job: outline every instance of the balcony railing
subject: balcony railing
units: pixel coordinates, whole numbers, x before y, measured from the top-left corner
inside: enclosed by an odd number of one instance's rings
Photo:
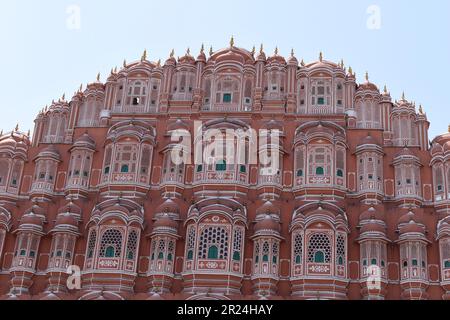
[[[260,175],[258,181],[258,185],[273,185],[280,186],[281,184],[281,176],[279,175]]]
[[[183,184],[184,180],[184,174],[170,173],[165,173],[167,174],[163,174],[161,181],[162,184],[169,184],[173,183],[178,184]]]
[[[48,136],[48,135],[44,137],[43,136],[42,143],[63,143],[64,141],[64,137],[62,136],[54,136],[56,135]]]
[[[120,113],[124,114],[133,113],[140,113],[138,114],[147,113],[156,113],[157,109],[156,106],[150,106],[136,105],[133,105],[129,106],[117,106],[113,108],[112,112],[115,113]]]
[[[44,182],[34,182],[32,185],[31,192],[53,192],[54,188],[54,183]]]

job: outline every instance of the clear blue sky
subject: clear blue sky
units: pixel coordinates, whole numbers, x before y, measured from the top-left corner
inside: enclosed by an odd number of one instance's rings
[[[399,99],[403,90],[408,98],[422,104],[431,123],[430,138],[446,131],[450,120],[449,82],[450,68],[450,0],[413,1],[409,0],[324,0],[320,1],[278,0],[273,1],[237,0],[218,1],[212,0],[123,1],[113,0],[57,0],[0,0],[0,66],[2,73],[0,80],[0,128],[10,131],[18,121],[23,131],[33,128],[34,117],[41,108],[64,93],[70,97],[80,84],[95,80],[96,74],[101,71],[103,80],[113,66],[120,66],[125,57],[128,61],[139,59],[144,48],[148,49],[150,60],[166,59],[172,47],[181,56],[189,46],[196,55],[202,43],[217,49],[228,46],[230,35],[235,35],[236,45],[249,49],[263,42],[267,52],[272,52],[276,45],[286,57],[294,47],[298,59],[303,58],[307,61],[316,60],[321,49],[327,60],[339,61],[342,57],[347,65],[351,65],[361,81],[365,72],[369,70],[371,81],[382,87],[386,83],[393,97]],[[369,5],[377,5],[381,11],[381,29],[373,30],[367,27]],[[81,10],[79,30],[72,30],[66,25],[69,15],[66,11],[69,5],[78,5]]]

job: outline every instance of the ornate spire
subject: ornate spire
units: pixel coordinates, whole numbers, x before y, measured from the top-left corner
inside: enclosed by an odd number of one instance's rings
[[[190,56],[190,48],[188,47],[186,51],[186,55],[189,56]]]
[[[15,128],[15,132],[18,132],[19,130],[19,124],[17,123]]]
[[[324,53],[320,52],[319,57],[319,61],[322,62],[323,60],[323,54]]]
[[[173,48],[172,51],[170,53],[170,58],[174,58],[175,52]]]
[[[235,44],[234,37],[232,34],[230,41],[230,47],[234,47]]]
[[[301,66],[305,66],[305,63],[303,57],[301,61]]]
[[[263,54],[264,52],[264,46],[265,45],[261,44],[260,49],[260,54]]]
[[[118,71],[117,65],[114,69],[114,73],[117,74],[117,69]]]
[[[161,60],[160,58],[157,62],[157,67],[161,67]]]
[[[349,74],[352,75],[353,75],[353,70],[351,66],[349,66]]]
[[[30,137],[31,133],[30,128],[27,133],[27,136]]]
[[[274,52],[275,55],[278,55],[279,51],[277,46],[276,45]]]
[[[209,55],[212,56],[213,54],[213,48],[214,47],[210,46]]]
[[[369,81],[369,74],[366,70],[365,78],[368,83]]]
[[[84,91],[83,90],[83,84],[80,84],[79,91],[80,92]]]
[[[291,57],[294,57],[295,53],[293,47],[291,50]]]
[[[403,90],[402,96],[402,100],[405,101],[406,101],[405,97],[405,93]]]
[[[141,62],[148,60],[147,59],[147,50],[145,49],[143,53],[141,58]]]
[[[387,86],[385,84],[384,86],[384,93],[387,94],[388,94]]]
[[[62,96],[61,100],[64,101],[65,101],[65,92]]]
[[[126,68],[127,67],[127,63],[125,59],[124,58],[123,64],[123,68]]]
[[[340,65],[343,70],[345,65],[344,62],[344,61],[345,60],[341,59]]]
[[[256,51],[256,47],[254,45],[251,52],[252,56],[254,56]]]
[[[420,103],[419,110],[419,112],[422,116],[424,114],[422,105]]]
[[[97,79],[96,77],[97,82],[100,82],[100,75],[101,77],[100,71],[97,75]]]
[[[204,44],[201,45],[200,54],[204,54]]]

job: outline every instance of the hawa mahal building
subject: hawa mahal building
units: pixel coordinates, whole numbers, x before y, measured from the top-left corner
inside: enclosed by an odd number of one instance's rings
[[[172,53],[165,63],[148,61],[146,52],[138,62],[124,63],[120,71],[114,68],[104,84],[99,78],[68,100],[63,97],[41,111],[36,117],[33,137],[16,129],[0,136],[0,299],[175,299],[179,300],[220,299],[450,299],[450,132],[437,137],[430,144],[428,136],[429,123],[423,110],[403,97],[397,101],[368,80],[359,84],[351,68],[325,60],[321,54],[318,61],[307,64],[292,55],[287,59],[276,53],[266,56],[264,49],[248,51],[235,46],[233,39],[227,48],[205,54],[203,48],[196,59],[188,52],[177,60]],[[172,138],[174,132],[187,132],[192,136],[213,129],[217,132],[249,128],[281,132],[278,146],[279,170],[264,171],[266,164],[234,164],[237,153],[207,163],[175,164],[171,156],[179,146]],[[270,138],[258,150],[257,156],[270,155],[274,146]],[[247,148],[254,142],[246,139]]]

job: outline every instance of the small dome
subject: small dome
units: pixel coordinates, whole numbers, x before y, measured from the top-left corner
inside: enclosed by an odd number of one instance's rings
[[[411,156],[415,156],[415,155],[411,149],[407,147],[404,147],[401,151],[396,154],[394,158],[396,158],[406,156],[410,157]]]
[[[80,207],[79,207],[75,204],[73,202],[69,202],[69,203],[58,210],[59,215],[60,214],[69,213],[77,215],[81,215],[82,211]]]
[[[204,52],[203,47],[202,49],[198,56],[197,57],[197,61],[199,61],[206,62],[207,58],[206,59],[206,54]]]
[[[174,200],[168,199],[156,209],[156,213],[176,213],[178,214],[180,210],[178,204],[173,201]]]
[[[365,83],[361,84],[358,86],[358,90],[372,91],[379,92],[379,91],[378,87],[374,84],[368,81]]]
[[[57,217],[56,221],[55,226],[67,225],[69,226],[78,227],[78,222],[76,218],[72,215],[67,213],[63,214],[59,214]]]
[[[434,156],[438,155],[443,153],[443,148],[440,144],[436,143],[435,143],[431,150],[431,155]]]
[[[290,65],[294,65],[298,66],[299,63],[297,58],[295,57],[293,49],[292,52],[289,58],[288,59],[288,64]]]
[[[153,227],[154,229],[154,230],[158,228],[167,228],[178,229],[178,222],[177,222],[169,217],[168,215],[164,215],[156,220]]]
[[[409,233],[418,233],[425,234],[425,227],[416,223],[417,222],[411,221],[409,223],[402,226],[399,230],[400,235],[403,235]]]
[[[95,141],[88,135],[90,134],[85,133],[74,142],[74,147],[86,147],[91,149],[95,149]]]
[[[45,210],[37,205],[35,203],[32,207],[26,210],[25,209],[24,215],[31,214],[39,215],[44,216],[45,214]]]
[[[194,57],[187,53],[187,54],[182,57],[179,58],[178,63],[181,64],[185,64],[194,65],[195,63],[195,61]]]
[[[381,210],[377,210],[373,207],[370,207],[369,209],[363,212],[360,216],[360,221],[376,220],[380,221],[384,221],[385,218],[383,213]]]
[[[216,61],[218,63],[228,61],[235,61],[239,63],[244,64],[246,60],[242,55],[237,53],[232,50],[230,50],[217,56]]]
[[[359,145],[378,145],[377,141],[370,135],[367,135],[367,136],[361,139]]]
[[[379,232],[385,234],[386,232],[385,228],[381,225],[376,223],[369,223],[361,227],[360,232],[360,234],[372,232]]]
[[[261,207],[257,209],[256,213],[257,215],[262,214],[267,215],[271,214],[275,214],[279,215],[280,211],[278,207],[273,204],[272,202],[268,201],[261,206]]]
[[[0,143],[0,147],[7,146],[14,146],[16,143],[15,139],[10,136],[9,136],[6,138],[1,140]]]
[[[273,56],[271,56],[267,59],[267,63],[269,64],[273,63],[286,64],[286,61],[284,57],[279,55],[278,55],[277,51]]]
[[[52,144],[46,148],[38,154],[38,158],[45,157],[50,157],[55,159],[58,160],[60,159],[60,155],[56,147]]]
[[[255,228],[254,227],[255,232],[266,231],[264,230],[270,231],[274,231],[278,233],[280,232],[280,224],[279,222],[274,220],[270,215],[266,215],[265,218],[256,223]]]
[[[416,218],[414,213],[413,211],[409,211],[409,212],[403,215],[399,218],[398,224],[400,225],[411,222],[411,221],[415,221]]]
[[[443,148],[445,154],[446,153],[450,152],[450,141],[448,141],[444,144]]]
[[[20,221],[20,225],[32,225],[40,227],[44,226],[43,225],[43,219],[37,215],[33,213],[28,213],[22,217]]]

